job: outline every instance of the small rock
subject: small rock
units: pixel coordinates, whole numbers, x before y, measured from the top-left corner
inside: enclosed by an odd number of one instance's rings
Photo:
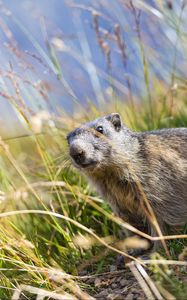
[[[116,271],[117,269],[118,268],[114,265],[111,265],[110,268],[110,272]]]
[[[117,283],[112,283],[111,287],[113,288],[111,289],[115,289],[119,286],[118,285]]]
[[[126,299],[124,300],[133,300],[134,298],[133,294],[131,293],[129,293],[126,297]]]
[[[129,281],[123,278],[124,279],[119,280],[121,281],[119,282],[122,287],[123,287],[127,285],[128,285]]]
[[[136,294],[137,292],[137,288],[133,288],[135,287],[131,288],[131,293]]]
[[[119,294],[110,294],[109,296],[108,294],[107,300],[124,300],[124,299],[123,295]]]
[[[114,277],[110,279],[110,282],[111,284],[118,281],[116,279],[118,278]]]
[[[98,278],[96,278],[94,282],[95,287],[100,287],[101,285],[101,280]]]
[[[83,270],[79,272],[79,276],[83,276],[87,275],[88,272],[85,270]]]
[[[115,278],[117,279],[114,281],[119,282],[123,279],[123,278],[120,276]]]
[[[93,277],[89,277],[91,278],[88,278],[86,282],[89,284],[94,284],[95,280],[95,278]]]
[[[116,295],[114,294],[110,294],[107,296],[107,300],[113,300],[115,298],[112,298]]]
[[[100,292],[100,293],[95,296],[98,298],[102,298],[102,297],[106,299],[106,298],[108,294],[108,293],[107,289],[104,290]]]

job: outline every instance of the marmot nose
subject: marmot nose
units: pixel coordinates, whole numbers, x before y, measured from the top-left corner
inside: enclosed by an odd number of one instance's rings
[[[80,146],[76,145],[72,145],[70,148],[70,156],[74,159],[77,164],[82,164],[85,160],[85,152]]]

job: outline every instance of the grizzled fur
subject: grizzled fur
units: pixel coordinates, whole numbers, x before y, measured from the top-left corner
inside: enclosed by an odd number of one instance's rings
[[[133,132],[123,125],[119,114],[113,112],[113,114],[97,119],[89,123],[84,124],[70,133],[67,137],[70,149],[70,154],[73,164],[84,173],[89,180],[95,185],[98,191],[109,203],[115,213],[123,219],[140,229],[147,223],[151,233],[155,235],[155,230],[148,219],[143,204],[142,190],[148,200],[156,216],[162,231],[165,233],[166,228],[182,226],[187,222],[187,128],[167,129],[145,132]]]

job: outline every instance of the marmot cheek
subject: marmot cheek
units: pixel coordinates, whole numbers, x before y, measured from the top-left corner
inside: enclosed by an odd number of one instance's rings
[[[99,152],[98,151],[96,158],[98,162],[103,162],[107,161],[107,157],[103,154],[105,153]]]

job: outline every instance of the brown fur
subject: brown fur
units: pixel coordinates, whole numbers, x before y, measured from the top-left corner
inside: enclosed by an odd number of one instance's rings
[[[152,225],[148,216],[144,198],[146,197],[164,234],[167,226],[173,227],[182,226],[187,222],[187,128],[171,129],[138,133],[130,131],[129,129],[122,125],[119,114],[111,114],[111,115],[98,119],[90,123],[84,124],[82,128],[77,129],[68,135],[68,139],[70,146],[77,145],[84,150],[86,162],[97,162],[93,168],[85,168],[76,165],[96,187],[98,191],[109,203],[116,215],[131,223],[131,224],[140,228],[146,223],[152,234],[155,234],[155,229]],[[95,135],[93,131],[102,125],[104,133]]]

